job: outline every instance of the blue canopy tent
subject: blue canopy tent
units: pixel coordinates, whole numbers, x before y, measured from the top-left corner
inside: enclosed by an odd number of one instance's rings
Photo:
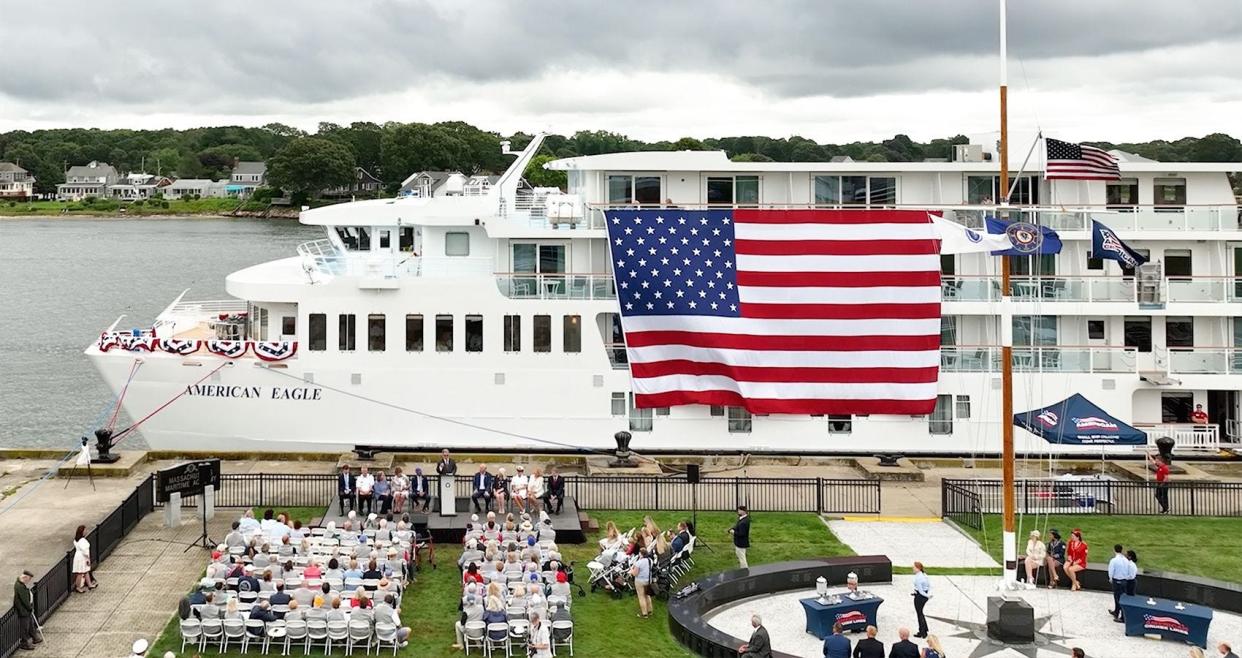
[[[1021,427],[1051,443],[1070,445],[1146,445],[1148,434],[1115,418],[1078,393],[1066,399],[1043,408],[1014,415],[1013,421],[1016,426]]]

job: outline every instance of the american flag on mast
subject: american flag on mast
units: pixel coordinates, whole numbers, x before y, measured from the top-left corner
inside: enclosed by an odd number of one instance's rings
[[[754,413],[817,414],[929,414],[935,406],[939,363],[940,301],[939,242],[936,228],[925,211],[889,210],[690,210],[668,209],[606,211],[607,228],[637,407],[647,408],[694,404],[740,406]]]
[[[1051,139],[1046,139],[1046,155],[1045,178],[1049,180],[1063,179],[1090,180],[1117,180],[1121,178],[1117,159],[1107,152],[1098,148]]]

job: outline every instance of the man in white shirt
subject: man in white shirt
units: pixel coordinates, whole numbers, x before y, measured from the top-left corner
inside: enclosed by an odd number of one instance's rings
[[[524,466],[518,465],[516,468],[516,473],[512,479],[510,484],[511,488],[511,501],[516,504],[521,511],[525,512],[529,486],[529,478],[526,476]]]
[[[529,631],[530,641],[530,648],[533,652],[531,655],[535,658],[551,658],[552,654],[551,650],[549,625],[544,623],[537,612],[531,615],[531,623]]]
[[[239,530],[244,537],[249,537],[254,535],[256,531],[260,529],[260,524],[254,517],[253,510],[247,509],[239,521]]]
[[[368,472],[368,466],[361,466],[361,471],[356,480],[356,489],[357,493],[359,510],[366,514],[370,513],[372,510],[373,491],[375,483],[374,476]]]

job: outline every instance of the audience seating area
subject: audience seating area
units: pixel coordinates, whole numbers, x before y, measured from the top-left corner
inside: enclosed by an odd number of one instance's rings
[[[248,651],[286,655],[300,648],[305,656],[315,647],[329,654],[392,650],[394,655],[406,642],[410,631],[399,622],[400,600],[413,575],[411,556],[416,548],[414,531],[405,520],[392,522],[372,515],[354,528],[348,523],[337,529],[334,523],[322,528],[289,527],[281,516],[257,522],[248,511],[214,552],[198,589],[182,600],[180,630],[182,648]]]

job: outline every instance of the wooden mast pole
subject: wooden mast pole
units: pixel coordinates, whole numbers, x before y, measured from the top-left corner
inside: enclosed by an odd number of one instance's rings
[[[1000,264],[1001,272],[1001,328],[1002,412],[1001,421],[1003,445],[1002,454],[1003,528],[1004,587],[1011,588],[1017,583],[1016,529],[1015,510],[1016,506],[1014,433],[1013,429],[1012,316],[1009,256],[1002,256]],[[1000,121],[999,158],[1000,206],[1008,206],[1009,196],[1007,105],[1007,31],[1006,0],[999,0],[999,44],[1000,62],[999,91]]]

